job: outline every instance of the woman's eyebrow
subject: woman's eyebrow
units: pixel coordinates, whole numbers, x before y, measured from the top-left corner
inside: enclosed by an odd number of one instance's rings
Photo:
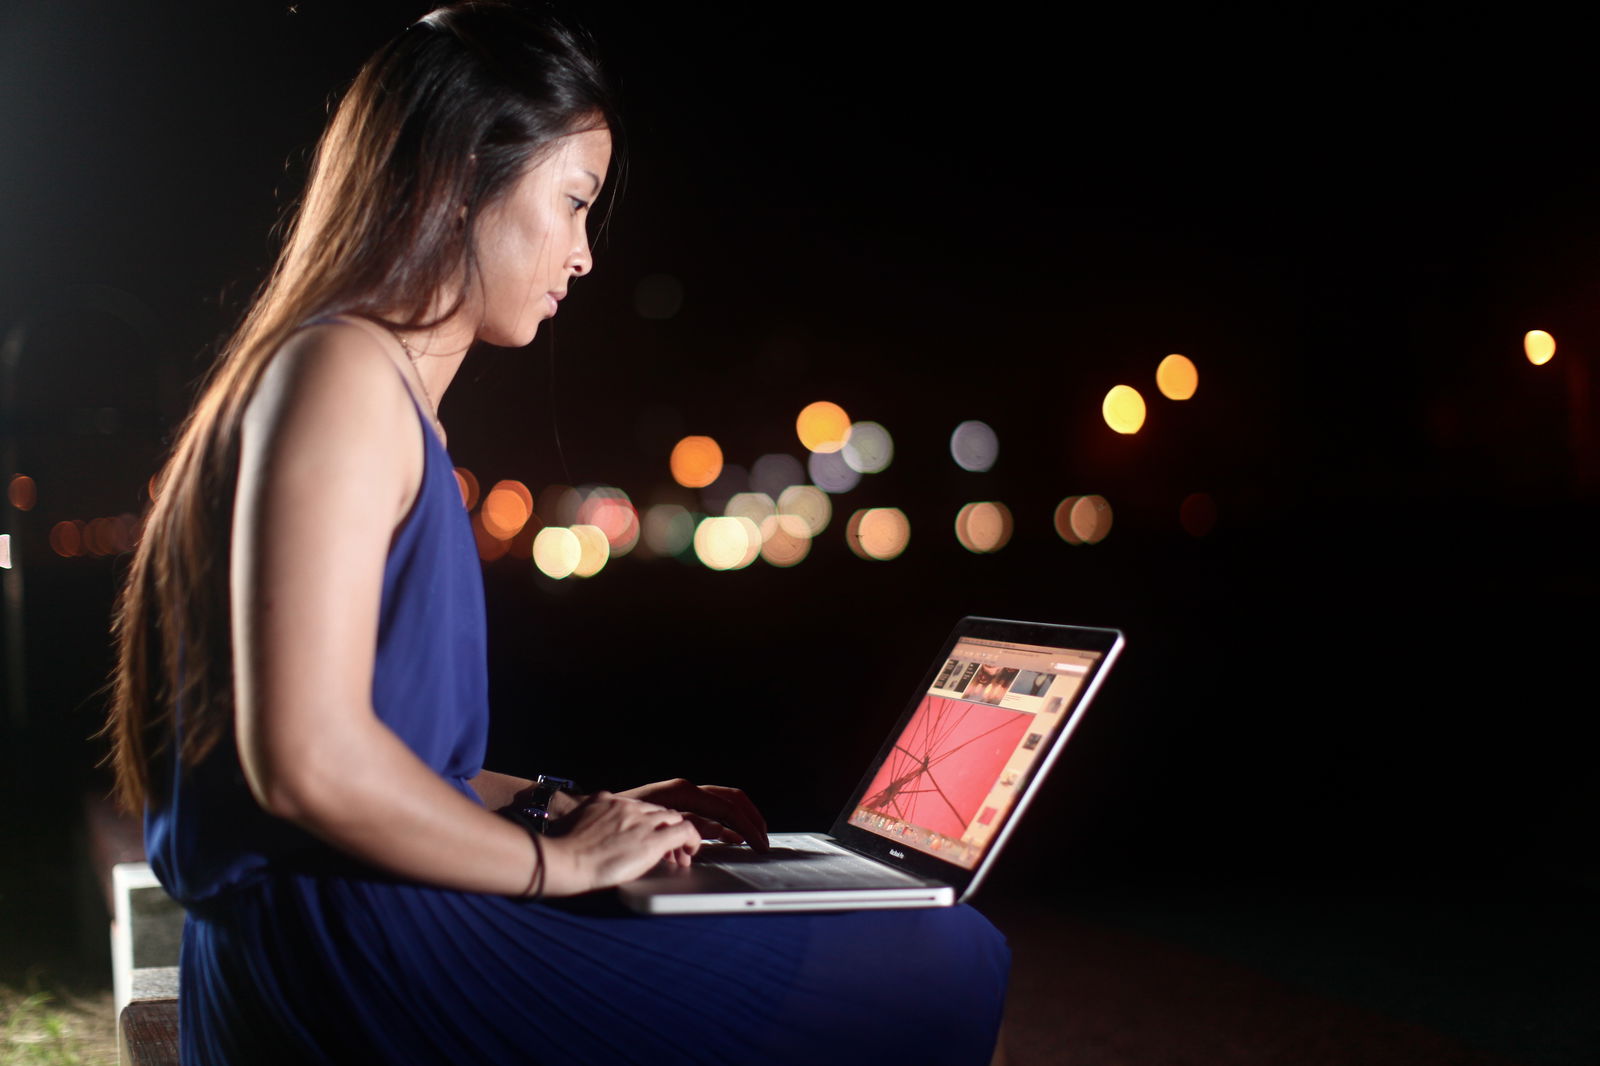
[[[594,173],[583,168],[581,172],[590,177],[593,183],[593,192],[597,194],[601,186],[601,179]]]

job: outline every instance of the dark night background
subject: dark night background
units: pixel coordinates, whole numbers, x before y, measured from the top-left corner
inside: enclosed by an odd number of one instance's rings
[[[1034,15],[1018,5],[946,18],[910,8],[579,6],[621,84],[631,161],[596,267],[533,347],[472,356],[442,408],[454,458],[481,480],[619,484],[641,507],[667,495],[666,451],[682,432],[716,436],[732,463],[798,447],[792,419],[805,402],[828,398],[895,435],[894,465],[834,501],[834,520],[801,566],[716,573],[669,559],[620,558],[593,579],[551,582],[510,558],[486,565],[495,715],[490,765],[618,787],[676,773],[747,787],[780,829],[828,822],[955,619],[967,613],[1121,627],[1129,648],[996,872],[996,896],[1172,899],[1243,892],[1453,903],[1479,899],[1526,940],[1461,928],[1508,973],[1563,972],[1562,991],[1595,987],[1594,967],[1561,952],[1595,934],[1592,912],[1600,880],[1592,827],[1600,806],[1584,724],[1598,600],[1600,189],[1591,69],[1567,47],[1576,27],[1433,16]],[[57,558],[45,542],[54,522],[135,511],[198,376],[271,260],[271,227],[297,192],[328,101],[370,50],[425,6],[305,2],[182,6],[9,4],[0,8],[0,328],[20,347],[6,469],[36,478],[38,506],[0,516],[25,576],[23,704],[6,721],[8,831],[26,839],[94,788],[108,609],[127,558]],[[1600,1033],[1543,1022],[1456,1035],[1522,1062],[1592,1062]],[[900,506],[913,530],[900,559],[868,564],[845,549],[843,521],[858,506]],[[961,504],[1002,499],[1018,519],[1014,540],[994,556],[968,554],[950,531]],[[1058,500],[1093,491],[1111,501],[1116,525],[1100,545],[1069,547],[1050,524]],[[966,418],[996,427],[1001,458],[985,475],[956,468],[947,437]],[[1113,383],[1135,384],[1151,406],[1144,431],[1123,438],[1100,420],[1100,398]],[[1201,388],[1185,405],[1161,399],[1152,375],[1169,351],[1195,360]],[[663,321],[635,312],[635,287],[657,273],[682,282],[682,311]],[[1209,492],[1219,521],[1203,538],[1179,526],[1180,500]],[[1556,335],[1555,360],[1535,368],[1520,347],[1533,327]]]

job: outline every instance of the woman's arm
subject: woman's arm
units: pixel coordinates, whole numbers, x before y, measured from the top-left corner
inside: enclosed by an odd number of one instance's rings
[[[397,367],[355,326],[325,326],[304,331],[273,361],[244,416],[230,571],[239,753],[251,790],[266,810],[297,823],[343,850],[403,876],[452,888],[508,894],[524,894],[534,879],[535,850],[522,830],[480,807],[448,785],[375,716],[370,700],[384,564],[391,539],[421,480],[423,431]],[[598,794],[578,812],[567,835],[544,842],[544,888],[550,895],[577,892],[635,877],[672,852],[698,846],[699,835],[684,817],[655,804]]]

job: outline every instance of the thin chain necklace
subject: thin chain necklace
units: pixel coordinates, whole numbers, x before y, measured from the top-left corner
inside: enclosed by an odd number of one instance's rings
[[[400,345],[414,372],[419,386],[427,403],[427,410],[429,418],[442,440],[446,438],[446,433],[437,415],[437,405],[428,389],[420,370],[419,361],[420,355],[413,350],[399,332],[386,326]]]

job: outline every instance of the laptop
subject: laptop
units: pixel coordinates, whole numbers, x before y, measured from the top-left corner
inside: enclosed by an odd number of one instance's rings
[[[761,854],[743,845],[705,844],[689,868],[664,866],[618,888],[622,901],[636,912],[655,914],[809,911],[946,906],[972,898],[1124,646],[1123,634],[1114,630],[968,617],[959,622],[827,833],[769,833],[770,851]]]

